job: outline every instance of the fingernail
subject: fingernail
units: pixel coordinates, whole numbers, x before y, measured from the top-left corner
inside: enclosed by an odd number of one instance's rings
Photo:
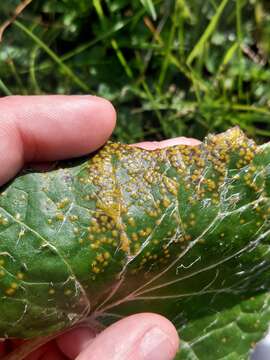
[[[140,346],[141,358],[144,360],[172,360],[175,355],[175,351],[174,347],[169,338],[167,334],[163,332],[159,327],[153,327],[146,333],[141,341]]]

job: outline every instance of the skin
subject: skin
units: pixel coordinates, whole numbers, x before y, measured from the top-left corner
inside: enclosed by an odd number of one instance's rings
[[[0,112],[1,116],[0,129],[0,185],[2,185],[15,175],[27,163],[34,163],[38,166],[47,162],[84,155],[96,150],[105,143],[111,134],[116,124],[116,113],[111,103],[104,99],[92,96],[54,96],[15,96],[0,98]],[[149,313],[143,313],[124,318],[97,335],[91,328],[78,328],[64,334],[39,349],[29,356],[26,360],[61,360],[66,359],[89,360],[169,360],[173,359],[179,346],[178,334],[172,323],[160,315]],[[195,145],[200,143],[196,140],[181,137],[160,142],[146,142],[132,145],[152,150],[158,148],[180,144]],[[0,359],[9,351],[17,347],[22,341],[8,341],[0,342]]]

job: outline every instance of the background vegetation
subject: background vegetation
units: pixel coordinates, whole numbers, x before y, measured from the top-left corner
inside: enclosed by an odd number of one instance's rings
[[[118,140],[130,143],[144,138],[157,139],[182,135],[201,138],[210,131],[220,131],[237,124],[260,141],[265,141],[270,135],[270,4],[268,0],[92,0],[33,0],[5,31],[0,46],[0,94],[92,93],[111,99],[118,111],[119,119],[115,136]],[[1,24],[13,15],[20,1],[9,0],[0,2],[0,18]]]

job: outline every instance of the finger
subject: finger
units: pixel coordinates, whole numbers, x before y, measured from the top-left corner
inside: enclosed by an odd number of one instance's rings
[[[25,360],[66,360],[70,359],[66,357],[60,350],[54,341],[50,341],[50,342],[42,346],[36,350],[31,354],[24,359]]]
[[[115,111],[111,104],[106,100],[92,96],[67,96],[55,95],[53,96],[13,96],[0,99],[0,172],[0,183],[7,181],[10,177],[14,176],[22,166],[24,162],[39,161],[48,161],[79,156],[90,152],[101,146],[107,139],[110,135],[115,125]]]
[[[52,350],[53,352],[56,347],[55,343],[52,341],[49,342],[40,347],[34,351],[23,360],[40,360],[43,355],[49,353],[51,353]]]
[[[84,350],[89,343],[95,336],[95,332],[89,328],[78,328],[70,331],[60,336],[55,340],[58,346],[62,353],[63,353],[70,359],[75,359],[78,354]]]
[[[161,141],[157,142],[158,141],[136,143],[136,144],[131,145],[137,147],[149,150],[154,150],[172,146],[179,145],[184,145],[195,146],[200,144],[201,143],[199,140],[192,138],[180,137],[176,137],[178,138],[174,138]]]
[[[39,359],[40,360],[67,360],[68,358],[62,354],[58,348],[56,347],[51,349],[50,350],[42,355]]]
[[[0,340],[0,359],[3,358],[6,353],[6,347],[5,340]]]
[[[144,314],[133,315],[119,321],[108,328],[98,335],[76,359],[77,360],[138,360],[173,360],[179,345],[178,335],[173,325],[165,318],[157,314],[143,313]]]

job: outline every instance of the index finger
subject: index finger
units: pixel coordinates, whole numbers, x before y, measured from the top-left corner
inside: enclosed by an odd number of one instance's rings
[[[11,96],[0,99],[0,184],[4,183],[18,172],[25,162],[42,161],[49,161],[79,156],[95,150],[103,144],[111,134],[115,125],[116,118],[115,111],[111,103],[104,99],[93,96],[74,96],[53,95],[49,96]]]

